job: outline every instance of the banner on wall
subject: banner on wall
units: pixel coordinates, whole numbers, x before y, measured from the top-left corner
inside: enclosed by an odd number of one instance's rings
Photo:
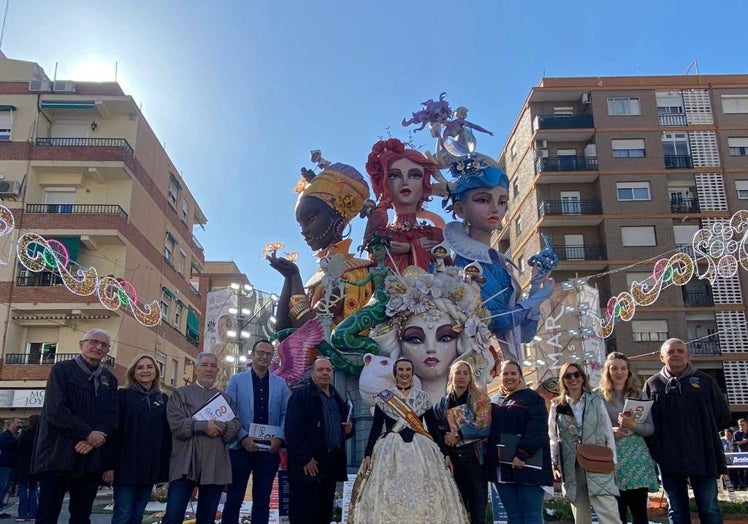
[[[207,294],[205,318],[205,330],[203,340],[203,351],[216,353],[220,353],[225,345],[228,341],[228,337],[227,333],[234,328],[235,316],[229,313],[229,309],[237,307],[237,297],[231,288],[221,289],[222,290],[211,291]]]

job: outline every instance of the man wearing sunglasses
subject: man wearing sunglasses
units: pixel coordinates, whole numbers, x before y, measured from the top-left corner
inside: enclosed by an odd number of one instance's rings
[[[690,523],[688,484],[692,487],[698,510],[700,522],[704,524],[721,524],[723,520],[717,501],[717,477],[726,472],[725,457],[718,433],[718,429],[726,426],[730,418],[730,411],[725,399],[714,380],[691,365],[687,345],[682,339],[670,338],[661,345],[660,358],[664,365],[661,371],[647,380],[644,391],[653,401],[652,416],[655,427],[651,449],[652,455],[659,467],[663,485],[669,504],[668,518],[671,524]]]
[[[92,507],[104,471],[111,468],[108,463],[107,438],[118,426],[117,379],[101,362],[110,350],[110,335],[102,329],[92,329],[86,332],[79,343],[80,353],[73,359],[59,362],[52,367],[48,380],[32,458],[32,469],[37,474],[40,488],[38,513],[35,522],[42,524],[57,524],[65,493],[69,491],[70,523],[88,523]]]
[[[284,379],[268,371],[275,351],[273,345],[268,340],[258,340],[252,348],[250,369],[232,376],[225,391],[235,402],[242,425],[237,439],[233,442],[229,451],[231,462],[233,480],[228,489],[221,524],[237,524],[249,477],[253,475],[251,523],[267,524],[269,517],[269,504],[273,481],[279,466],[279,452],[283,444],[283,429],[290,392]]]

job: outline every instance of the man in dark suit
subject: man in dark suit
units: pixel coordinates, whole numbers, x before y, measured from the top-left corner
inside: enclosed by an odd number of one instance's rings
[[[331,384],[333,369],[329,359],[323,357],[316,360],[313,365],[310,384],[292,394],[289,401],[285,421],[285,433],[288,450],[288,467],[290,495],[290,524],[328,524],[332,519],[336,482],[347,480],[346,461],[344,440],[353,436],[353,425],[348,421],[348,406]]]

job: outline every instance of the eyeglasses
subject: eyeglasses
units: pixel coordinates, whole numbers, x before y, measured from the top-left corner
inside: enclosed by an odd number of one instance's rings
[[[259,350],[255,350],[254,352],[253,350],[253,355],[256,356],[261,357],[268,358],[272,357],[273,353],[273,352]]]
[[[86,342],[92,345],[100,347],[105,350],[109,350],[111,346],[108,342],[94,339],[84,339],[83,342]]]
[[[582,374],[578,371],[574,371],[576,372],[569,372],[564,374],[563,377],[564,379],[569,380],[573,378],[576,379],[581,378]]]

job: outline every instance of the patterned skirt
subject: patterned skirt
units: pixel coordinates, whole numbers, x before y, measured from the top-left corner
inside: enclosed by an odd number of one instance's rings
[[[641,435],[633,434],[616,440],[616,448],[617,462],[616,469],[617,483],[620,490],[626,490],[646,488],[651,492],[655,492],[659,490],[654,462],[651,457],[647,446]]]

